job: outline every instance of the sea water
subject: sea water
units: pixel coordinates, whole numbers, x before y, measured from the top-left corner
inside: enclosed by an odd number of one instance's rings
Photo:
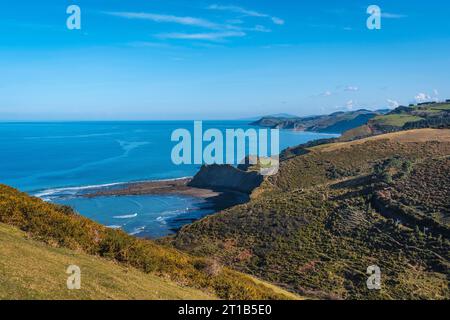
[[[172,233],[184,224],[213,212],[203,200],[187,196],[159,195],[87,198],[77,197],[80,192],[99,185],[107,186],[126,182],[171,179],[193,176],[199,169],[199,165],[174,165],[171,159],[171,151],[176,143],[171,141],[171,133],[178,128],[193,129],[193,121],[152,121],[122,122],[22,122],[0,123],[0,182],[52,202],[69,205],[85,216],[112,228],[120,228],[127,232],[138,236],[159,237]],[[280,149],[318,139],[332,137],[337,135],[281,130],[280,135]],[[205,130],[215,127],[223,132],[227,129],[247,129],[252,127],[245,121],[207,121],[202,123]]]

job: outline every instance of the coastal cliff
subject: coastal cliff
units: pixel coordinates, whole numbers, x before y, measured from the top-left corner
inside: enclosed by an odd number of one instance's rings
[[[290,129],[302,131],[320,132],[327,133],[342,133],[346,131],[360,126],[365,124],[370,120],[377,116],[381,115],[385,112],[384,110],[372,111],[361,109],[362,110],[343,112],[336,112],[329,115],[324,115],[305,117],[302,118],[298,117],[278,117],[270,116],[264,117],[257,121],[252,123],[252,125],[281,129]]]
[[[215,165],[204,165],[188,184],[188,186],[198,188],[205,188],[214,190],[219,189],[231,190],[249,194],[256,188],[260,186],[263,181],[263,176],[258,173],[260,172],[251,171],[249,172],[238,169],[230,165]]]

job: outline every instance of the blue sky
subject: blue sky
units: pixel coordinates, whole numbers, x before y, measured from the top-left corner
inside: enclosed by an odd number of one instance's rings
[[[425,100],[450,98],[450,25],[448,18],[450,2],[438,0],[357,1],[353,0],[332,1],[214,0],[207,1],[183,0],[70,0],[38,1],[2,0],[0,7],[0,120],[189,119],[235,119],[282,112],[303,115],[319,114],[362,108],[374,109]],[[366,8],[372,4],[378,5],[383,13],[381,30],[368,30]],[[81,8],[81,30],[69,30],[66,26],[66,8],[73,3]]]

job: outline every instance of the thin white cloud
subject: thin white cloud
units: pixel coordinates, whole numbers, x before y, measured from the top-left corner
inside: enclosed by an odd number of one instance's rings
[[[296,46],[292,44],[284,44],[280,43],[282,44],[272,44],[263,46],[261,47],[265,49],[280,48],[290,48]]]
[[[274,23],[278,25],[284,25],[285,23],[285,21],[283,19],[275,17],[271,17],[271,19],[273,22]]]
[[[246,9],[238,6],[230,5],[223,5],[213,4],[208,7],[208,9],[213,10],[227,11],[241,14],[245,16],[257,17],[270,19],[274,24],[280,25],[284,25],[286,23],[283,19],[266,14],[251,10]]]
[[[217,41],[222,40],[226,38],[235,37],[245,37],[246,33],[239,31],[231,31],[229,32],[223,32],[201,33],[165,33],[157,35],[159,38],[166,39],[173,39],[192,40],[196,40]]]
[[[136,41],[134,42],[130,42],[126,44],[129,46],[134,47],[138,47],[157,48],[171,48],[172,46],[166,43],[155,42],[143,41]]]
[[[105,14],[118,17],[130,19],[134,19],[147,20],[159,23],[172,23],[191,26],[201,27],[211,29],[220,29],[229,28],[230,26],[218,24],[205,19],[192,17],[185,17],[170,15],[159,14],[149,13],[125,12],[105,12]]]
[[[434,96],[432,98],[433,101],[438,102],[440,101],[439,95],[439,91],[437,89],[433,89]]]
[[[355,86],[347,86],[345,89],[345,91],[352,91],[354,92],[359,91],[359,87]]]
[[[242,37],[246,36],[246,32],[270,32],[273,31],[261,25],[257,25],[251,28],[240,27],[229,23],[227,24],[220,24],[201,18],[161,14],[137,12],[104,12],[104,14],[129,19],[135,19],[152,21],[158,23],[171,23],[208,29],[217,31],[215,32],[185,33],[186,32],[176,33],[164,33],[156,35],[158,37],[162,39],[176,39],[217,41],[227,38],[236,37]],[[241,21],[234,20],[233,22],[238,24]]]
[[[244,22],[243,20],[239,19],[231,19],[227,20],[227,23],[232,24],[243,24]]]
[[[323,96],[327,97],[332,95],[332,92],[330,91],[324,91],[326,92],[322,93],[322,97]]]
[[[431,95],[430,97],[427,93],[418,93],[415,97],[416,102],[420,102],[418,103],[429,101],[431,99]]]
[[[399,19],[406,18],[407,16],[402,14],[398,14],[385,12],[382,12],[381,15],[382,18],[393,19]]]
[[[353,100],[349,100],[348,102],[347,100],[346,106],[348,110],[353,110],[354,105],[354,101]]]
[[[393,100],[389,99],[387,99],[387,101],[389,105],[389,107],[394,109],[395,108],[399,107],[399,105],[400,105],[398,101]]]
[[[251,28],[245,28],[245,30],[249,31],[262,32],[269,33],[267,32],[272,32],[272,30],[265,27],[261,25],[256,25],[255,27]]]

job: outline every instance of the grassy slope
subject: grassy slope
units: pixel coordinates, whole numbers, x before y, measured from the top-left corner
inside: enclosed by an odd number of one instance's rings
[[[79,253],[105,258],[124,267],[137,269],[133,273],[137,275],[139,271],[150,275],[149,280],[155,279],[156,276],[178,284],[185,288],[198,289],[218,298],[231,299],[291,299],[297,297],[279,288],[275,290],[270,286],[251,277],[222,266],[212,259],[192,257],[172,248],[159,245],[152,241],[132,237],[118,230],[111,230],[75,213],[69,208],[53,205],[6,186],[0,184],[0,223],[14,226],[25,232],[31,237],[46,244],[49,251],[51,247],[67,248]],[[22,281],[14,275],[13,269],[23,269],[13,263],[8,265],[4,264],[5,268],[3,272],[9,274],[9,278],[0,281],[13,283]],[[36,273],[33,277],[46,277],[47,269],[43,266],[36,269]],[[91,273],[100,279],[108,279],[104,273]],[[120,289],[123,293],[133,290],[133,284],[129,290],[124,282],[125,287]],[[183,289],[177,294],[181,297],[190,291]],[[198,297],[198,291],[192,290],[191,292],[196,292],[193,297]],[[112,294],[105,291],[105,295]]]
[[[422,120],[423,118],[416,116],[405,114],[395,114],[391,115],[387,115],[379,116],[376,117],[371,121],[379,123],[383,125],[395,126],[396,127],[401,127],[407,123],[410,122],[414,122]]]
[[[308,154],[293,157],[281,163],[280,173],[266,181],[255,197],[250,203],[230,209],[183,228],[174,241],[175,245],[198,255],[214,256],[224,263],[267,280],[287,287],[299,293],[323,297],[369,299],[449,299],[450,295],[448,288],[450,239],[437,229],[422,230],[433,221],[419,219],[417,226],[406,223],[407,215],[419,212],[418,217],[434,219],[434,215],[420,208],[445,208],[450,194],[441,192],[448,189],[446,177],[450,174],[446,161],[437,161],[450,155],[450,131],[425,129],[387,135],[349,143],[316,147]],[[411,191],[406,199],[415,207],[401,212],[405,221],[399,223],[389,217],[389,213],[375,208],[375,194],[380,191],[417,188],[417,173],[426,162],[433,162],[433,172],[442,172],[435,188],[430,190],[431,183],[424,184],[422,192],[441,191],[434,197],[421,197]],[[366,288],[366,268],[373,264],[380,265],[382,272],[382,291],[371,291]],[[435,222],[446,222],[446,216],[438,215]],[[392,193],[396,198],[387,198],[388,205],[399,196]]]
[[[311,151],[315,150],[328,151],[336,150],[344,148],[347,148],[358,145],[373,141],[388,140],[392,142],[410,143],[419,142],[435,141],[439,142],[443,142],[450,141],[450,130],[446,129],[433,129],[419,129],[395,132],[381,135],[373,136],[357,140],[345,142],[338,142],[329,144],[325,144],[317,146],[310,148]]]
[[[448,128],[448,119],[450,116],[450,103],[435,103],[433,104],[427,104],[410,107],[400,107],[392,111],[388,114],[378,116],[372,119],[365,125],[344,132],[341,138],[341,141],[347,141],[376,134],[380,134],[408,129],[419,128]]]
[[[186,288],[153,275],[145,274],[133,268],[125,267],[111,261],[61,248],[52,248],[42,243],[28,238],[25,233],[11,226],[0,224],[0,299],[203,299],[214,299],[214,296],[191,288]],[[66,281],[68,276],[65,272],[68,266],[73,264],[79,266],[82,272],[82,290],[67,290]]]
[[[425,107],[425,110],[431,111],[436,110],[440,110],[440,111],[444,110],[446,111],[450,111],[450,103],[444,103],[440,104],[433,104]]]

